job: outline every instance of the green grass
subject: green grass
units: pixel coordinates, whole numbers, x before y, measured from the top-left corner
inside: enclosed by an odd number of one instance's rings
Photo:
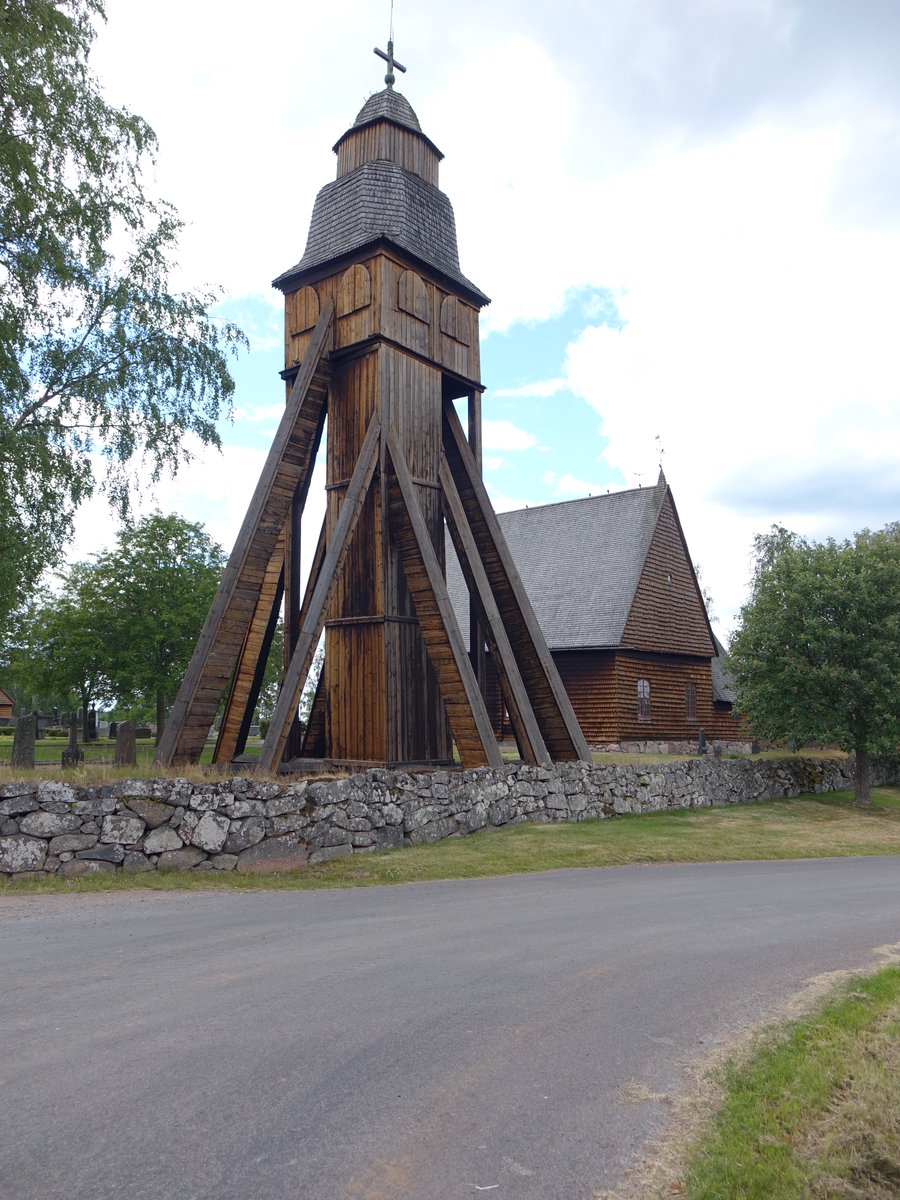
[[[655,863],[814,858],[855,855],[900,854],[900,788],[874,789],[872,809],[856,808],[851,792],[806,796],[717,809],[678,810],[643,816],[629,815],[610,819],[548,825],[524,824],[387,852],[359,854],[279,876],[245,876],[234,873],[188,873],[100,876],[0,883],[0,890],[54,891],[189,887],[311,888],[365,886],[458,878],[475,878],[567,868]]]
[[[890,966],[865,979],[854,979],[814,1014],[767,1035],[749,1060],[726,1068],[723,1100],[714,1119],[687,1153],[685,1178],[658,1195],[681,1195],[693,1200],[835,1200],[846,1197],[882,1200],[900,1195],[900,967]]]
[[[51,778],[53,766],[60,772],[62,752],[67,748],[68,738],[44,737],[35,742],[35,767],[41,771],[41,778]],[[115,740],[99,739],[86,743],[79,741],[78,747],[84,753],[86,765],[112,763],[115,755]],[[143,773],[151,767],[155,751],[154,739],[139,739],[136,744],[138,767]],[[0,739],[0,767],[11,762],[13,739],[7,736]],[[214,746],[213,741],[208,741],[201,754],[200,765],[211,765]],[[261,739],[248,739],[246,755],[259,755],[262,743]],[[54,777],[71,780],[68,774],[56,773]]]

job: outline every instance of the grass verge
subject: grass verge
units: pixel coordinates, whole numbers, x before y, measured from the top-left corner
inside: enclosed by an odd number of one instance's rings
[[[725,808],[670,811],[647,815],[546,825],[524,824],[382,853],[357,854],[296,872],[270,876],[180,872],[31,880],[0,882],[0,893],[120,890],[124,888],[316,888],[362,886],[506,875],[555,869],[671,862],[697,862],[835,857],[857,855],[900,854],[900,788],[874,789],[871,809],[855,807],[851,792],[807,796]]]
[[[658,1195],[683,1196],[691,1200],[838,1200],[883,1200],[900,1195],[900,966],[890,966],[867,978],[858,978],[845,985],[820,1010],[764,1037],[749,1059],[725,1068],[724,1097],[717,1114],[686,1155],[686,1175]]]

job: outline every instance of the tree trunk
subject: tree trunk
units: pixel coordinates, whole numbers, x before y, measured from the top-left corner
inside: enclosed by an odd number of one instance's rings
[[[82,741],[85,745],[89,743],[90,738],[89,715],[89,704],[90,694],[81,693],[82,701]]]
[[[158,745],[164,729],[165,723],[165,700],[163,690],[158,690],[156,694],[156,723],[155,744]]]
[[[856,752],[855,787],[855,801],[856,805],[871,806],[870,783],[870,761],[868,751],[857,747]]]

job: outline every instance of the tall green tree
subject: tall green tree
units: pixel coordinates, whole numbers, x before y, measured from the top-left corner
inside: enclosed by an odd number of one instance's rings
[[[227,359],[245,340],[238,329],[209,315],[216,296],[207,290],[176,292],[170,281],[181,223],[173,207],[152,197],[144,178],[157,146],[152,130],[140,117],[107,103],[88,64],[97,21],[105,20],[103,0],[0,0],[0,514],[0,627],[49,562],[58,559],[77,507],[97,486],[89,455],[104,457],[109,469],[102,483],[124,516],[137,471],[154,480],[190,460],[190,434],[205,444],[219,445],[216,422],[234,392]]]
[[[870,803],[870,756],[875,753],[896,753],[900,744],[900,522],[877,532],[861,531],[851,541],[816,543],[777,527],[755,539],[756,560],[750,601],[741,611],[741,625],[731,642],[729,664],[740,695],[740,706],[758,736],[795,742],[828,742],[856,755],[856,802]]]
[[[141,699],[156,706],[157,741],[164,726],[167,706],[174,700],[224,570],[226,555],[199,524],[157,512],[118,532],[116,547],[97,557],[98,592],[109,644],[108,669],[117,700],[126,705]]]
[[[110,694],[109,666],[111,659],[109,634],[100,605],[98,572],[95,564],[77,563],[58,576],[58,589],[48,593],[40,603],[32,603],[17,614],[12,637],[5,640],[4,657],[9,679],[16,690],[17,706],[47,711],[55,705],[68,708],[76,697],[83,711],[83,739],[88,739],[88,715],[90,708]]]

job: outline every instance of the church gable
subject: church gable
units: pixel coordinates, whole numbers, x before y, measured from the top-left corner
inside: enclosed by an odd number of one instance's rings
[[[711,631],[671,494],[666,487],[665,495],[624,629],[620,646],[646,652],[714,657],[716,652]]]

